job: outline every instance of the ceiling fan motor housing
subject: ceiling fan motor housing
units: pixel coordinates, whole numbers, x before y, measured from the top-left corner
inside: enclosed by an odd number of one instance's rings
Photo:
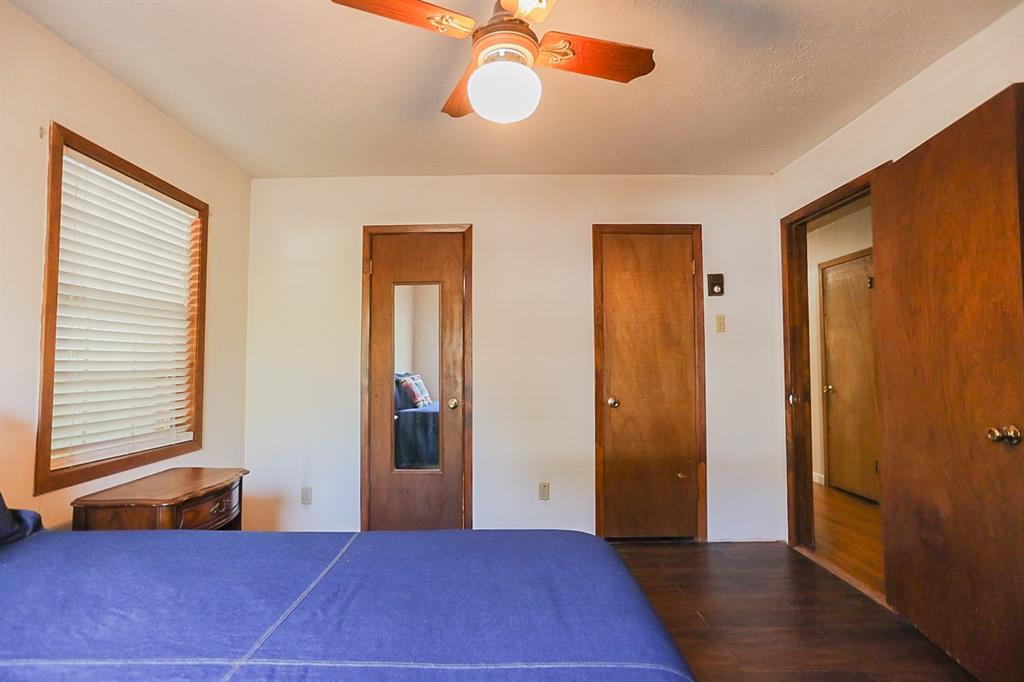
[[[533,66],[539,53],[539,40],[526,22],[512,18],[508,14],[495,16],[490,23],[477,29],[473,35],[473,57],[475,65],[480,66],[491,61],[500,60],[518,61],[529,67]]]

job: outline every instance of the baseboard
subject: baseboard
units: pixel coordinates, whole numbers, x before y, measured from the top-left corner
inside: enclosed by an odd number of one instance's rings
[[[825,485],[825,479],[824,474],[812,473],[813,482],[818,484]]]
[[[896,614],[895,609],[888,603],[884,594],[856,578],[829,560],[821,556],[813,550],[802,546],[793,546],[792,549],[838,577],[873,600],[881,606]]]

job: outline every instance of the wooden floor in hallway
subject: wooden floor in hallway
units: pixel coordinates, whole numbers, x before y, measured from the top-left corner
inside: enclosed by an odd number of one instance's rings
[[[909,682],[913,681],[971,680],[971,676],[905,621],[783,543],[742,543],[626,542],[613,545],[647,595],[700,682],[802,680]]]
[[[815,547],[813,552],[880,595],[884,595],[884,555],[881,510],[878,504],[829,486],[814,483],[814,496]]]

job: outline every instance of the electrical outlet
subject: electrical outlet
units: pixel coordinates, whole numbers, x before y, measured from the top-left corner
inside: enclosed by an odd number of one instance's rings
[[[312,487],[306,486],[301,488],[300,497],[300,503],[303,505],[312,505]]]
[[[715,314],[715,333],[724,333],[726,330],[726,316],[723,314]]]
[[[550,500],[550,483],[546,482],[540,482],[538,486],[538,499],[544,501]]]

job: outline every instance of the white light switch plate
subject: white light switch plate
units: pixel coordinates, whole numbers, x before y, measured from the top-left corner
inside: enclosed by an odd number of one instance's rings
[[[726,330],[726,316],[723,314],[715,314],[715,333],[724,333]]]
[[[543,501],[550,500],[550,483],[546,482],[540,482],[538,486],[538,499]]]
[[[312,505],[312,487],[302,487],[300,494],[300,503],[303,505]]]

